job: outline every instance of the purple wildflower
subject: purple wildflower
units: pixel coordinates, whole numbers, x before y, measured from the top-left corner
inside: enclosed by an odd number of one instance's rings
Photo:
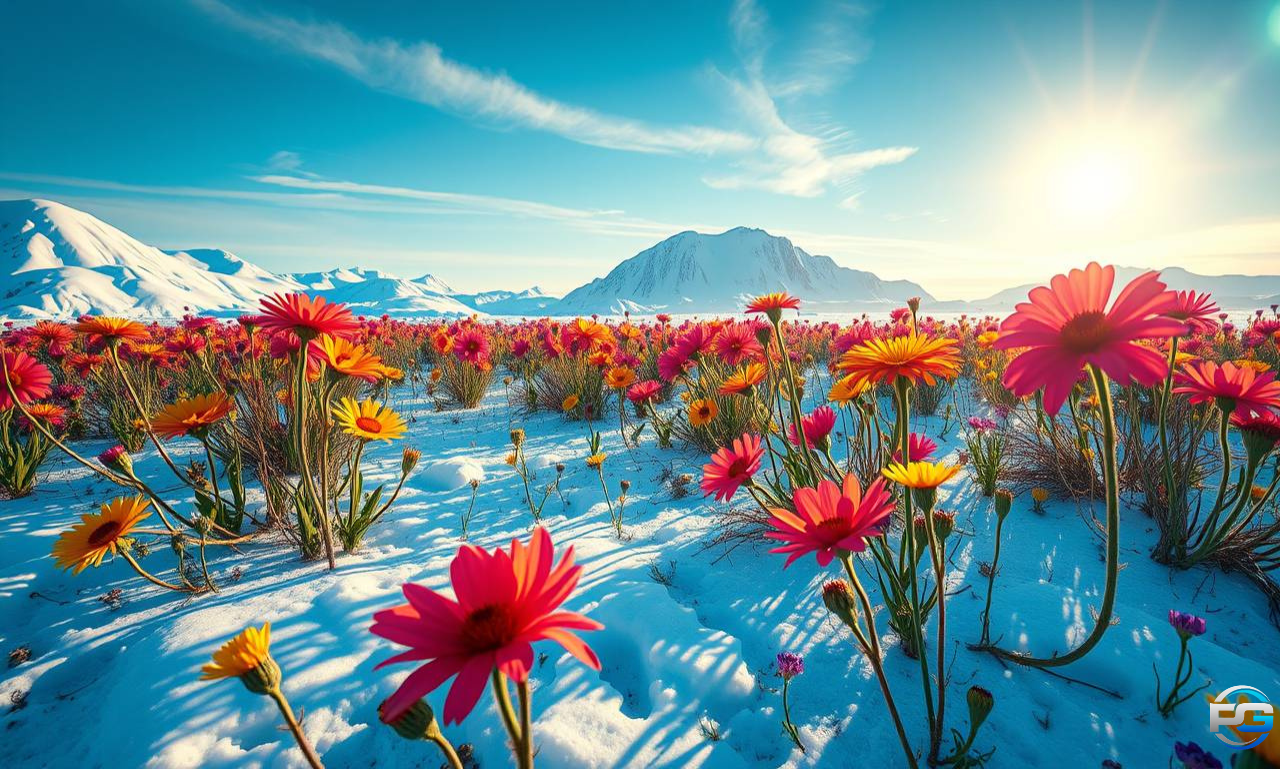
[[[783,652],[778,654],[776,658],[777,672],[783,679],[788,680],[803,673],[804,671],[804,660],[802,656],[788,652]]]
[[[991,419],[974,416],[968,417],[968,423],[971,429],[981,433],[993,431],[997,428],[997,423]]]
[[[1207,752],[1195,742],[1184,743],[1176,741],[1174,747],[1175,756],[1182,764],[1182,769],[1223,769],[1223,764],[1211,754]]]
[[[1189,638],[1202,635],[1206,632],[1206,620],[1200,617],[1170,609],[1168,617],[1169,623],[1182,638]]]

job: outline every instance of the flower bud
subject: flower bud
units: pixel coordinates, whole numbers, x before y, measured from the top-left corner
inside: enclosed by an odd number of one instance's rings
[[[856,626],[855,612],[856,608],[855,599],[852,587],[846,580],[839,579],[826,582],[822,589],[822,599],[827,608],[851,628]]]
[[[994,699],[992,693],[984,688],[974,685],[969,688],[966,697],[969,711],[970,731],[975,734],[994,708]]]
[[[955,528],[955,514],[939,510],[932,513],[932,520],[935,533],[939,541],[945,541],[953,532]]]
[[[418,450],[411,448],[405,448],[402,453],[402,475],[406,476],[415,468],[419,461],[421,454]]]
[[[630,481],[626,479],[622,479],[619,483],[620,488],[623,495],[627,494],[631,486]]]
[[[995,510],[999,520],[1003,521],[1010,512],[1013,498],[1013,494],[1008,489],[998,489],[994,495]]]
[[[937,499],[937,487],[918,487],[911,490],[913,500],[922,510],[931,511]]]
[[[391,721],[386,720],[384,715],[385,701],[378,707],[379,719],[388,724],[400,736],[408,740],[437,740],[443,738],[432,708],[424,700],[418,699],[407,710]]]
[[[272,657],[266,656],[253,668],[243,673],[239,677],[246,689],[255,694],[263,695],[279,689],[282,678],[282,671]]]
[[[132,474],[133,463],[131,457],[122,445],[116,445],[98,455],[98,460],[107,468],[119,471],[126,474]]]
[[[525,431],[520,428],[510,430],[510,440],[513,445],[518,448],[524,443],[526,436]]]

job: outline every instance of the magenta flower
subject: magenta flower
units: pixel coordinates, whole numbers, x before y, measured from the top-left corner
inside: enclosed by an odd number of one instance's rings
[[[804,673],[804,660],[802,656],[789,652],[782,652],[776,655],[776,664],[778,675],[786,680],[789,680]]]
[[[1205,619],[1191,614],[1170,609],[1168,617],[1169,623],[1181,637],[1187,638],[1199,636],[1205,633],[1207,628]]]

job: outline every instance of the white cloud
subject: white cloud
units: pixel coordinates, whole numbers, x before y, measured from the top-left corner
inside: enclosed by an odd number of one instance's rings
[[[706,154],[750,151],[758,145],[758,139],[736,132],[701,126],[657,126],[558,101],[518,83],[504,73],[489,73],[447,58],[436,44],[425,42],[406,44],[391,39],[365,40],[339,24],[302,21],[275,14],[250,14],[217,0],[193,0],[199,7],[226,23],[259,38],[329,63],[369,86],[470,118],[546,131],[583,144],[637,152]]]
[[[911,147],[893,147],[854,152],[843,151],[839,145],[848,143],[848,132],[837,128],[833,139],[796,131],[781,117],[765,79],[764,66],[769,44],[768,19],[753,0],[736,0],[729,21],[736,51],[746,76],[724,78],[750,132],[699,126],[660,126],[552,99],[501,73],[486,72],[448,58],[431,42],[404,43],[390,39],[367,40],[336,23],[304,21],[276,14],[246,12],[219,0],[192,0],[212,16],[258,38],[336,67],[366,85],[478,121],[545,131],[582,144],[635,152],[716,156],[730,161],[733,172],[707,174],[703,181],[717,189],[757,189],[791,196],[816,197],[831,187],[844,184],[870,168],[901,162],[917,151]],[[790,95],[824,91],[837,73],[845,70],[860,57],[839,46],[839,34],[852,7],[835,2],[833,19],[819,22],[818,44],[808,48],[804,67],[792,70],[779,88]],[[291,162],[293,153],[277,153],[281,162]]]
[[[734,35],[734,48],[742,67],[742,75],[719,73],[743,116],[762,136],[762,152],[746,156],[736,162],[734,173],[705,175],[704,182],[717,189],[754,189],[801,197],[817,197],[833,187],[844,187],[868,169],[902,162],[916,153],[917,148],[902,146],[848,152],[849,132],[833,125],[825,131],[826,136],[798,130],[783,118],[765,72],[765,59],[770,47],[767,15],[753,0],[736,0],[730,15],[730,27]],[[793,78],[784,88],[789,95],[829,87],[830,80],[802,82]],[[826,58],[839,57],[837,52]]]

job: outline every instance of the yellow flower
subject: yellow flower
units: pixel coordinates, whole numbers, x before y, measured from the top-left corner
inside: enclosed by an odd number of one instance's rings
[[[883,474],[889,480],[913,489],[931,489],[936,488],[952,478],[962,469],[959,465],[947,465],[940,462],[911,462],[904,466],[900,463],[895,462],[884,469]]]
[[[688,415],[688,419],[691,426],[696,427],[704,426],[714,420],[718,413],[718,407],[714,401],[710,399],[700,399],[693,401],[690,405]]]
[[[250,691],[262,694],[278,689],[282,673],[270,654],[270,622],[260,629],[250,626],[228,641],[213,653],[211,663],[202,666],[200,680],[218,680],[228,678],[239,678]]]
[[[1030,493],[1034,501],[1038,503],[1042,503],[1048,500],[1050,493],[1048,489],[1041,487],[1033,487]]]
[[[353,398],[345,397],[332,410],[333,417],[345,432],[366,441],[379,440],[391,441],[403,437],[407,429],[406,424],[396,412],[374,400],[368,399],[358,403]]]
[[[608,455],[603,452],[599,452],[590,456],[585,460],[588,467],[595,469],[601,468]]]
[[[119,541],[128,535],[137,524],[150,515],[148,500],[144,496],[120,497],[102,505],[99,513],[81,515],[81,522],[60,534],[51,551],[59,567],[72,570],[75,575],[90,566],[98,567],[107,553],[117,553]]]
[[[938,379],[950,380],[958,376],[960,361],[955,340],[948,338],[936,338],[912,333],[907,335],[869,340],[845,352],[838,361],[838,367],[859,383],[894,383],[899,377],[914,383],[935,384]]]
[[[576,408],[580,401],[579,396],[575,394],[571,394],[562,400],[562,410],[565,412],[569,412]]]
[[[977,340],[976,340],[979,346],[985,349],[991,347],[998,338],[999,335],[997,331],[987,331],[978,335]]]
[[[512,467],[516,466],[518,461],[518,457],[516,453],[512,452],[507,454],[504,460],[506,464]]]

